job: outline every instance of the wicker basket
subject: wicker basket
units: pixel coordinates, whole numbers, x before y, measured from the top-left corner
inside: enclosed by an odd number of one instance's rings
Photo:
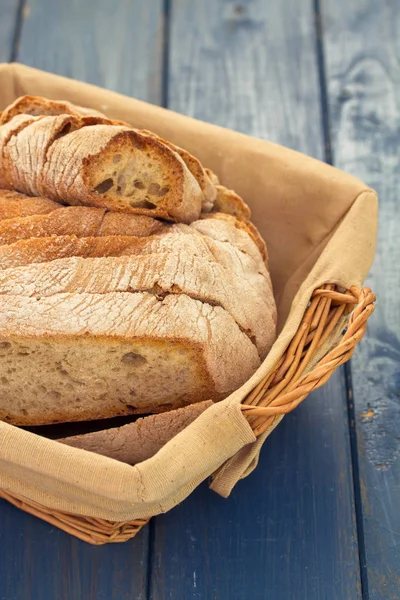
[[[311,391],[323,385],[331,376],[336,368],[348,361],[352,355],[355,347],[365,334],[367,321],[374,309],[375,296],[369,288],[359,289],[355,287],[345,291],[332,284],[328,284],[314,291],[296,334],[284,353],[269,373],[245,398],[241,407],[257,437],[274,424],[275,420],[297,407]],[[97,545],[112,542],[122,542],[134,537],[149,519],[141,519],[125,522],[113,522],[49,509],[23,497],[0,490],[0,496],[16,506],[87,542]],[[313,366],[316,357],[329,337],[345,320],[340,342]]]

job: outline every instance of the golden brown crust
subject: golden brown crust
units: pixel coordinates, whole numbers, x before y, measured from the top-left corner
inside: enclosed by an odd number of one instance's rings
[[[57,236],[45,238],[33,238],[20,240],[12,244],[0,246],[0,269],[22,266],[35,263],[46,262],[61,258],[75,256],[89,257],[112,256],[118,256],[123,252],[134,245],[134,237],[128,236],[84,237],[80,238],[74,235],[68,235],[66,236]]]
[[[232,190],[227,188],[221,184],[217,184],[216,187],[217,193],[217,197],[214,203],[213,212],[219,212],[228,214],[248,220],[251,218],[251,212],[248,206],[238,194]]]
[[[262,237],[255,225],[251,221],[225,213],[221,212],[217,213],[206,214],[202,214],[200,219],[217,219],[224,220],[233,224],[236,228],[246,232],[250,237],[259,250],[265,263],[268,259],[267,249],[265,242]]]
[[[152,132],[147,130],[138,130],[142,133],[158,140],[178,154],[185,163],[189,170],[197,181],[204,195],[202,210],[206,212],[210,211],[212,208],[217,195],[217,190],[206,169],[202,165],[199,160],[187,151],[164,139]]]
[[[148,236],[162,230],[165,226],[160,221],[141,215],[126,215],[118,213],[106,213],[104,208],[84,207],[60,207],[58,203],[53,203],[56,207],[46,211],[50,214],[40,214],[11,218],[0,222],[0,246],[14,243],[20,240],[34,238],[46,238],[54,236],[66,236],[73,235],[80,237],[129,236],[141,237]],[[0,212],[1,210],[1,198],[0,200]]]
[[[21,193],[9,190],[0,190],[0,221],[11,219],[18,217],[24,217],[32,215],[47,214],[58,209],[62,206],[58,203],[43,197],[31,197]]]
[[[84,123],[88,125],[100,123],[107,123],[117,125],[127,125],[126,122],[109,119],[101,113],[95,110],[75,105],[67,101],[60,101],[50,100],[42,97],[26,95],[18,98],[0,114],[0,125],[4,124],[8,122],[17,115],[24,114],[35,116],[47,116],[70,115],[76,117],[82,117]]]

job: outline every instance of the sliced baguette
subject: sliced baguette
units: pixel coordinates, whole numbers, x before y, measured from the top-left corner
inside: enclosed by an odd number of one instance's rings
[[[60,208],[60,204],[46,198],[38,197],[30,197],[14,191],[6,190],[0,190],[0,221],[22,217],[49,213]]]
[[[162,300],[149,293],[112,293],[103,295],[91,294],[62,294],[40,299],[17,296],[0,296],[0,359],[3,365],[0,383],[0,419],[16,424],[31,425],[104,418],[121,415],[164,411],[207,399],[218,400],[232,392],[247,380],[261,363],[256,348],[224,309],[194,300],[183,294],[167,296]]]
[[[30,96],[23,96],[17,100],[3,112],[0,121],[0,125],[6,123],[18,114],[26,114],[34,116],[56,116],[66,114],[78,117],[87,117],[102,118],[103,124],[130,126],[126,123],[119,121],[107,119],[103,114],[93,109],[81,107],[68,102],[53,101],[42,97]],[[154,133],[146,130],[136,130],[141,133],[154,138],[158,140],[175,152],[180,156],[198,183],[203,193],[202,210],[207,212],[212,209],[217,193],[216,188],[198,159],[185,150],[163,139]],[[83,124],[90,124],[86,119]]]
[[[136,421],[122,426],[59,439],[58,441],[67,445],[93,452],[133,465],[141,462],[153,456],[169,441],[184,429],[214,403],[210,401],[204,401],[181,408],[137,419]]]
[[[56,202],[57,209],[48,214],[14,218],[0,222],[0,245],[11,244],[19,240],[31,238],[72,235],[79,237],[104,236],[115,235],[138,236],[147,236],[163,229],[163,223],[145,215],[120,214],[112,212],[106,213],[105,209],[85,207],[60,207]]]
[[[71,115],[43,116],[17,115],[0,127],[0,136],[4,137],[1,146],[3,165],[0,180],[4,179],[6,188],[12,188],[30,195],[45,196],[67,204],[97,206],[125,212],[144,214],[188,223],[199,217],[202,204],[203,194],[197,182],[179,155],[158,140],[127,127],[107,124],[87,125],[81,119]]]
[[[87,293],[106,294],[112,292],[148,292],[164,295],[170,293],[183,293],[198,300],[223,307],[256,345],[262,358],[266,355],[275,339],[276,311],[271,289],[265,278],[256,271],[252,278],[238,275],[232,269],[228,269],[218,263],[195,257],[187,252],[178,252],[171,251],[158,254],[139,255],[134,257],[127,256],[118,258],[65,258],[42,264],[35,264],[25,267],[0,271],[0,294],[43,297],[61,293]]]

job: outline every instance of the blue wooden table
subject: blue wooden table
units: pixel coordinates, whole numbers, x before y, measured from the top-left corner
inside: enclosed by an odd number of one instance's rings
[[[173,512],[157,518],[133,540],[125,544],[95,548],[85,544],[1,501],[0,506],[0,600],[265,600],[400,600],[400,44],[400,2],[396,0],[167,0],[0,0],[0,61],[16,60],[43,69],[90,82],[206,120],[277,142],[325,160],[360,177],[377,189],[381,200],[378,251],[368,282],[380,298],[367,335],[349,367],[339,370],[326,385],[283,421],[265,444],[257,471],[237,486],[230,499],[224,500],[203,486]]]

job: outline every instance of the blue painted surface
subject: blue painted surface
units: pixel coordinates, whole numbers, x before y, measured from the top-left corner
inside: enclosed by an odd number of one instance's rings
[[[9,60],[14,50],[17,59],[33,66],[102,85],[201,118],[274,140],[323,159],[331,146],[337,165],[358,175],[379,190],[382,213],[377,261],[371,275],[371,284],[379,290],[378,317],[353,363],[353,389],[346,387],[342,370],[282,423],[265,445],[257,471],[237,486],[229,500],[220,499],[204,485],[171,513],[157,518],[133,540],[124,544],[93,548],[0,501],[0,600],[78,600],[140,600],[144,599],[267,600],[395,600],[400,598],[399,514],[400,492],[400,442],[394,422],[399,406],[399,305],[395,282],[399,280],[398,124],[399,68],[397,39],[400,8],[394,0],[379,4],[373,0],[335,1],[283,0],[279,2],[210,0],[194,3],[187,0],[120,0],[112,10],[108,1],[30,0],[21,7],[22,28],[17,28],[19,1],[0,0],[0,60]],[[352,455],[349,441],[348,401],[355,406],[356,424]],[[321,26],[314,26],[317,8]],[[385,34],[375,35],[378,26]]]
[[[345,398],[341,374],[337,374],[325,387],[324,396],[315,392],[297,411],[286,418],[273,433],[263,448],[258,468],[245,480],[239,483],[228,500],[217,497],[204,485],[182,504],[169,513],[156,519],[152,558],[153,563],[150,594],[151,600],[200,599],[259,600],[264,599],[279,600],[360,599],[358,552],[352,510],[352,486],[347,432],[341,427],[346,420]]]
[[[139,533],[134,543],[95,547],[80,541],[36,518],[20,511],[4,501],[0,501],[0,600],[113,600],[147,600],[148,529],[144,529]]]

